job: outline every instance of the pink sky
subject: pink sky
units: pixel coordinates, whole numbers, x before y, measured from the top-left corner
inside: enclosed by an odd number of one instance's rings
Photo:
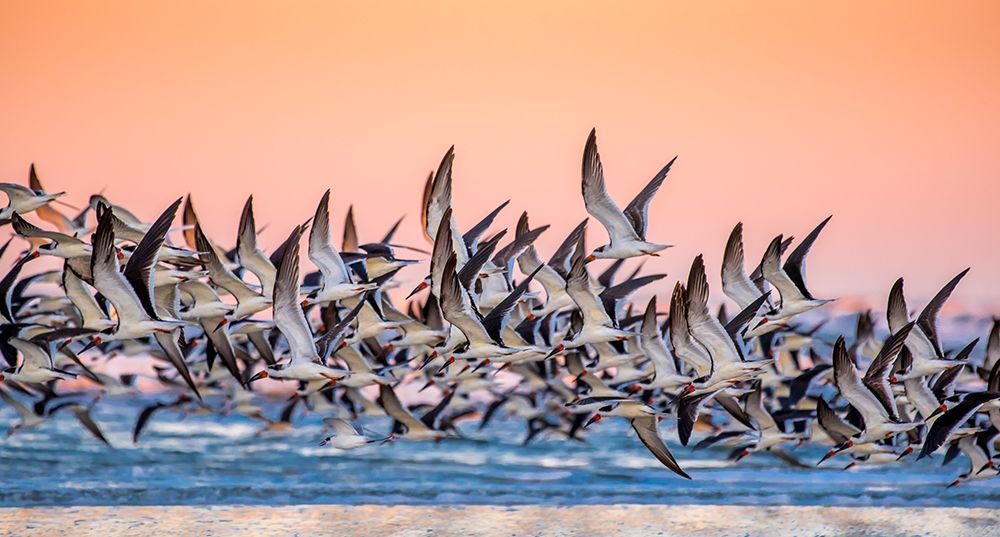
[[[611,193],[624,205],[671,156],[681,156],[651,209],[651,239],[678,245],[646,266],[682,278],[694,255],[704,252],[712,274],[717,274],[725,239],[736,221],[745,222],[748,256],[755,263],[769,239],[780,232],[801,237],[828,213],[836,215],[810,256],[810,287],[821,297],[858,295],[884,297],[895,277],[906,276],[908,295],[925,298],[966,265],[974,268],[955,296],[968,301],[1000,300],[1000,252],[995,235],[1000,161],[1000,33],[996,32],[1000,4],[993,2],[842,2],[818,4],[802,2],[509,2],[493,5],[471,2],[280,2],[9,2],[0,13],[0,179],[24,182],[30,161],[36,163],[48,189],[70,191],[69,201],[81,204],[97,189],[150,219],[178,196],[191,192],[211,238],[232,244],[240,207],[248,194],[255,194],[258,224],[271,223],[261,242],[269,248],[312,212],[324,189],[333,188],[334,234],[348,205],[354,204],[363,240],[376,240],[400,214],[409,214],[398,241],[420,245],[419,198],[424,179],[451,143],[457,146],[454,201],[460,224],[467,227],[502,200],[512,199],[502,224],[527,209],[534,225],[554,225],[539,243],[545,255],[585,213],[579,191],[580,158],[588,130],[596,125]],[[604,231],[593,222],[590,245],[605,241]]]

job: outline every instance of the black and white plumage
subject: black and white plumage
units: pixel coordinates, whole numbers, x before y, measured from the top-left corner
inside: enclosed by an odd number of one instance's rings
[[[609,238],[609,243],[594,250],[592,254],[593,258],[608,259],[621,259],[646,255],[654,255],[671,246],[646,241],[648,206],[663,182],[674,162],[672,159],[622,211],[607,191],[602,163],[598,152],[595,129],[591,131],[585,146],[582,170],[582,192],[587,212],[600,221],[607,231]]]

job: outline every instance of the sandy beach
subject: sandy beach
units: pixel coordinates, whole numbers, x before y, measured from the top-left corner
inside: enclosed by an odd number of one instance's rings
[[[989,509],[943,508],[835,508],[825,507],[671,506],[619,505],[612,506],[536,507],[475,506],[459,507],[377,506],[310,506],[275,507],[253,506],[188,507],[184,506],[37,508],[9,508],[0,510],[0,534],[16,536],[96,535],[105,537],[158,535],[185,536],[273,535],[406,536],[573,536],[596,535],[631,536],[712,535],[754,536],[869,535],[884,536],[921,535],[925,536],[1000,535],[1000,512]]]

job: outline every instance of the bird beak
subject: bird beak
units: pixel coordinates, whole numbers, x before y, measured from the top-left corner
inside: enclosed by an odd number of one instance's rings
[[[896,461],[899,461],[914,451],[914,449],[912,446],[908,446],[907,448],[903,450],[903,452],[897,457]]]
[[[270,377],[266,370],[261,370],[261,371],[252,376],[247,382],[248,384],[261,379]]]
[[[768,321],[767,317],[764,317],[755,325],[753,329],[755,330],[765,324],[769,322]]]
[[[994,469],[995,465],[993,461],[989,460],[979,471],[977,471],[976,475],[980,474],[988,469]]]
[[[394,349],[395,348],[393,344],[392,343],[388,343],[383,346],[384,351],[388,352],[392,352]]]
[[[214,333],[216,332],[223,327],[228,324],[229,320],[227,318],[223,318],[213,330],[213,334]]]
[[[941,403],[937,409],[936,408],[934,412],[926,419],[930,420],[929,419],[934,417],[941,413],[946,412],[948,411],[948,407],[945,403]]]
[[[844,451],[854,446],[854,444],[853,440],[849,439],[841,446],[836,449],[836,453],[839,453]]]
[[[310,304],[308,298],[301,300],[300,304],[302,308],[308,307]]]
[[[3,382],[6,378],[4,374],[0,373],[0,382]]]
[[[488,366],[492,363],[490,359],[485,359],[479,363],[472,371],[473,374],[483,367]]]
[[[592,262],[597,258],[592,254],[590,255],[589,255],[585,258],[584,263],[588,263]]]
[[[437,357],[438,354],[437,351],[434,351],[430,354],[429,354],[418,368],[418,371],[424,369],[433,359]]]
[[[817,464],[817,466],[821,465],[822,463],[838,454],[838,452],[834,450],[829,450],[822,458]]]
[[[320,442],[319,446],[323,446],[327,445],[327,444],[330,439],[331,438],[327,438]]]
[[[558,344],[546,357],[546,359],[551,357],[565,350],[565,345],[563,344]]]
[[[574,381],[577,382],[579,382],[581,378],[587,375],[587,371],[585,370],[584,370],[575,377],[574,376]]]
[[[419,394],[428,388],[435,385],[437,383],[432,379],[431,379],[419,390],[418,391]]]
[[[738,462],[749,455],[750,453],[748,449],[744,449],[736,458],[734,462]]]
[[[82,354],[91,349],[101,344],[103,340],[98,336],[96,336],[77,354]]]
[[[406,298],[407,299],[408,299],[412,297],[416,294],[425,289],[429,286],[428,285],[425,281],[422,281],[414,288]]]
[[[857,466],[857,461],[853,461],[846,466],[841,470],[846,471],[856,466]]]
[[[584,424],[584,429],[588,428],[591,424],[601,421],[602,417],[603,416],[599,413],[595,413],[595,415],[589,419],[585,425]]]
[[[956,479],[948,485],[947,486],[946,488],[951,488],[956,486],[960,484],[961,482],[961,480],[960,479]]]
[[[438,371],[434,374],[439,375],[446,370],[449,366],[455,362],[455,360],[454,356],[452,356],[448,358],[448,360],[437,370]]]

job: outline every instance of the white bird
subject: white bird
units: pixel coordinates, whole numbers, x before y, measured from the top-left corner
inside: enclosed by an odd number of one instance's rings
[[[168,333],[184,323],[174,320],[161,320],[156,317],[153,303],[152,272],[160,246],[180,201],[178,200],[162,214],[151,227],[147,235],[133,253],[123,275],[114,244],[114,233],[111,220],[112,212],[107,210],[100,220],[93,239],[93,255],[91,261],[91,270],[94,280],[93,285],[114,307],[118,323],[112,332],[95,337],[92,343],[98,346],[102,341],[121,340],[131,340],[147,336],[155,332]]]
[[[833,358],[834,381],[842,397],[862,415],[865,427],[860,433],[850,438],[838,448],[837,452],[857,445],[881,441],[898,433],[907,431],[919,425],[919,423],[898,422],[896,415],[892,392],[888,382],[888,373],[913,325],[908,325],[887,339],[877,358],[871,364],[863,379],[859,376],[842,335],[835,344]]]
[[[319,445],[324,446],[328,445],[337,449],[346,450],[358,448],[374,443],[386,442],[392,440],[393,436],[389,436],[382,438],[374,439],[366,437],[360,428],[341,418],[324,418],[322,422],[333,429],[334,434],[324,439]]]
[[[751,322],[751,328],[745,336],[749,338],[774,330],[774,326],[768,327],[769,323],[778,323],[778,328],[786,326],[789,320],[798,315],[833,301],[828,299],[815,299],[806,286],[805,271],[806,257],[815,241],[832,216],[823,220],[791,253],[783,265],[781,264],[782,236],[775,237],[769,245],[762,259],[761,266],[764,278],[777,289],[780,295],[780,303],[777,307],[759,315],[756,322]]]
[[[772,361],[768,360],[749,362],[744,361],[742,354],[733,338],[717,318],[711,314],[708,308],[709,289],[706,276],[703,257],[699,255],[693,262],[689,275],[687,289],[687,322],[689,330],[694,339],[706,349],[711,359],[712,366],[710,375],[696,386],[697,393],[713,392],[754,376]]]
[[[648,304],[641,325],[639,346],[652,363],[654,371],[654,377],[647,383],[639,385],[644,389],[654,389],[659,388],[674,394],[680,388],[691,383],[693,379],[678,372],[674,357],[666,346],[656,319],[656,297],[654,296]]]
[[[421,419],[416,418],[409,410],[405,408],[392,387],[388,385],[380,385],[380,400],[385,412],[395,420],[404,430],[396,436],[401,439],[418,441],[427,440],[439,441],[447,437],[446,433],[434,428],[434,421],[437,415],[450,399],[450,393],[446,396],[444,401]]]
[[[356,296],[362,292],[376,288],[375,284],[369,283],[359,284],[354,282],[352,277],[340,254],[333,245],[330,238],[329,213],[328,209],[330,190],[326,190],[316,210],[309,235],[308,250],[308,257],[319,269],[322,275],[322,283],[320,288],[309,294],[303,304],[315,303],[324,304],[334,301]]]
[[[909,370],[903,373],[900,378],[922,377],[938,373],[955,365],[960,362],[945,359],[938,340],[936,327],[937,315],[957,285],[970,269],[965,269],[945,285],[922,310],[906,341],[906,345],[912,356],[912,364]],[[887,310],[887,317],[890,330],[895,331],[910,322],[903,291],[903,279],[899,278],[894,284],[890,292]]]
[[[583,325],[579,332],[570,340],[560,344],[553,350],[553,354],[567,348],[578,348],[584,345],[616,340],[624,341],[633,336],[632,332],[620,329],[617,325],[612,313],[609,313],[593,288],[586,266],[586,260],[584,248],[584,234],[581,233],[576,248],[573,253],[571,266],[566,285],[567,292],[581,312],[583,319]]]
[[[76,378],[75,374],[56,368],[53,362],[52,356],[47,348],[42,347],[49,347],[47,342],[38,343],[14,337],[9,339],[9,343],[20,352],[22,359],[19,365],[6,371],[3,375],[7,381],[42,384],[55,380],[68,380]]]
[[[646,236],[649,205],[676,159],[670,161],[622,211],[607,192],[603,169],[597,147],[596,129],[591,131],[586,143],[583,159],[582,174],[582,191],[587,212],[599,220],[606,229],[609,236],[609,244],[596,248],[589,259],[622,259],[646,255],[654,255],[671,246],[648,242]]]
[[[0,183],[0,191],[4,192],[8,197],[8,203],[4,208],[0,209],[0,221],[11,219],[14,214],[26,214],[46,205],[56,199],[64,195],[66,192],[60,192],[49,194],[39,191],[33,190],[25,186],[14,183]]]
[[[230,317],[230,321],[239,321],[270,308],[273,302],[272,298],[261,293],[251,290],[244,281],[237,277],[221,260],[215,248],[204,234],[200,224],[195,224],[195,238],[202,261],[208,271],[211,282],[231,294],[237,300],[237,306]]]
[[[245,203],[239,224],[237,240],[237,259],[240,265],[256,276],[261,286],[261,294],[269,298],[273,291],[276,269],[272,262],[257,245],[257,234],[253,210],[253,196],[250,196]]]
[[[268,366],[249,379],[250,382],[263,378],[287,379],[305,381],[329,381],[334,383],[350,374],[349,371],[329,367],[323,364],[310,326],[301,307],[299,299],[299,241],[303,232],[302,227],[298,225],[280,248],[281,256],[278,266],[274,291],[274,325],[285,338],[288,343],[290,356],[287,363]]]

